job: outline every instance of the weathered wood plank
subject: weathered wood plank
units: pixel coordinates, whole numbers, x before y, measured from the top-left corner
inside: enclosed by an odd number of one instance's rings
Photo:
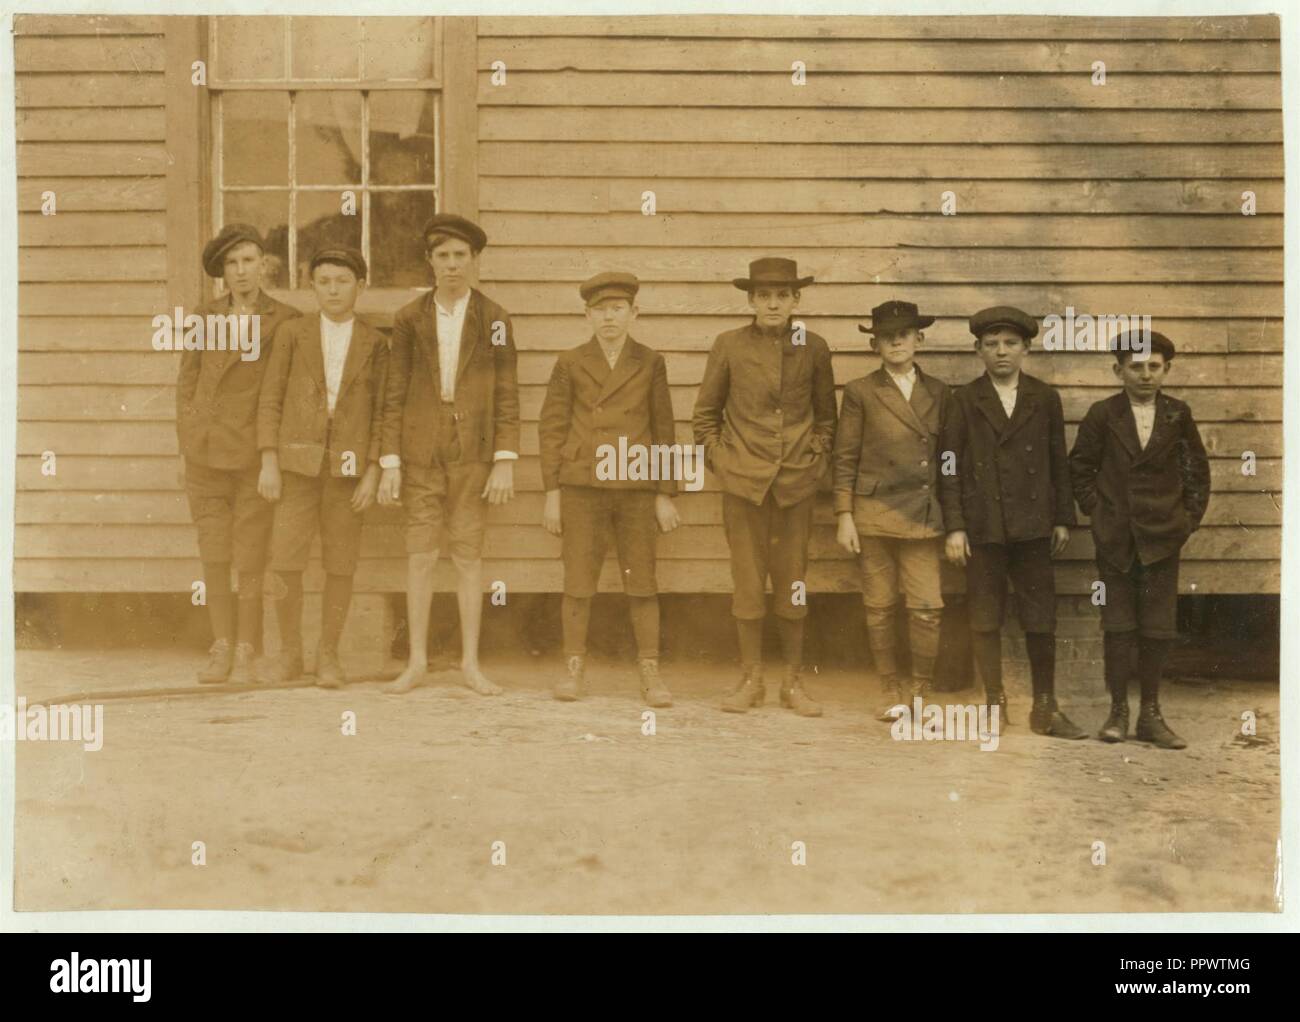
[[[164,112],[162,107],[137,107],[133,108],[67,109],[61,108],[24,109],[16,111],[16,139],[21,142],[59,141],[165,142]]]
[[[492,71],[479,72],[478,97],[480,105],[782,108],[993,108],[1281,110],[1280,74],[1147,74],[1108,70],[1105,87],[1094,86],[1088,74],[949,73],[943,74],[840,73],[820,74],[810,68],[803,85],[794,85],[789,64],[770,73],[692,71],[670,74],[609,71],[509,71],[505,85],[494,84]]]
[[[952,191],[958,214],[1144,214],[1225,214],[1241,217],[1244,191],[1254,191],[1258,216],[1279,215],[1284,207],[1281,181],[1219,180],[1004,181],[988,180],[915,181],[847,180],[762,180],[663,178],[636,180],[613,178],[558,178],[540,188],[534,179],[518,177],[485,177],[481,183],[484,209],[570,213],[607,213],[611,211],[640,211],[646,189],[655,192],[657,214],[730,214],[815,213],[823,216],[807,218],[814,226],[831,213],[854,214],[881,213],[940,214],[945,192]]]
[[[1276,15],[1213,17],[1142,17],[934,16],[746,15],[568,16],[534,17],[498,16],[480,18],[481,37],[512,37],[577,36],[616,37],[776,39],[933,40],[1040,40],[1060,43],[1072,40],[1171,40],[1278,39],[1281,25]]]
[[[982,73],[1078,73],[1091,76],[1094,61],[1103,61],[1109,71],[1154,73],[1279,72],[1281,47],[1273,40],[1071,41],[976,39],[918,40],[901,47],[895,40],[876,38],[681,38],[668,45],[650,45],[643,39],[576,35],[534,37],[480,36],[478,66],[490,72],[494,61],[504,61],[510,71],[697,71],[703,68],[747,73],[789,71],[793,60],[803,61],[809,74],[837,72]]]
[[[138,283],[111,283],[96,282],[75,284],[59,283],[30,283],[19,289],[19,315],[37,316],[42,315],[81,315],[94,316],[143,315],[152,316],[168,308],[165,290],[163,286]]]
[[[871,282],[887,284],[964,283],[1016,281],[1018,287],[1040,282],[1060,286],[1079,281],[1139,283],[1219,282],[1232,285],[1248,282],[1280,282],[1283,278],[1283,255],[1280,249],[1229,251],[1125,249],[1101,253],[1087,249],[938,249],[910,250],[832,246],[783,248],[783,254],[798,261],[802,272],[815,275],[819,284]],[[697,247],[688,248],[615,246],[592,249],[563,246],[518,247],[507,239],[483,252],[480,263],[482,277],[496,281],[572,281],[575,285],[610,267],[631,268],[643,283],[712,281],[736,275],[751,261],[769,253],[767,248]]]
[[[14,14],[14,36],[75,36],[108,37],[128,35],[161,35],[166,19],[160,16],[134,15],[101,15]]]
[[[125,142],[28,142],[17,145],[18,174],[23,177],[48,176],[72,176],[92,170],[96,176],[119,176],[132,177],[160,175],[166,171],[167,153],[165,146],[157,143]]]
[[[39,211],[42,207],[44,191],[53,192],[57,207],[56,215],[74,211],[160,211],[165,209],[164,180],[160,177],[118,178],[95,177],[46,177],[18,179],[18,208],[22,211]]]
[[[996,163],[980,163],[983,152],[970,146],[863,142],[826,146],[777,142],[723,143],[702,147],[691,143],[553,142],[482,142],[479,149],[481,173],[502,176],[652,177],[791,178],[968,179],[983,175],[1003,179],[1152,179],[1223,178],[1280,179],[1283,174],[1282,148],[1275,145],[1008,145],[1000,148]]]
[[[156,245],[131,247],[61,247],[21,248],[19,254],[19,283],[65,281],[158,281],[166,278],[165,248]]]
[[[787,246],[856,245],[877,247],[1078,248],[1172,247],[1177,248],[1278,247],[1283,241],[1281,216],[1203,215],[1171,216],[1050,215],[1028,216],[970,214],[950,216],[901,214],[870,209],[806,213],[785,211],[778,199],[770,213],[692,213],[680,209],[680,200],[671,194],[655,216],[642,215],[637,208],[617,208],[603,215],[486,211],[480,220],[491,239],[509,240],[512,244],[674,246],[685,248],[715,245],[766,247],[770,250]],[[771,192],[779,191],[775,183],[765,183]],[[539,187],[531,178],[529,187]]]
[[[166,241],[166,216],[159,212],[86,212],[66,211],[50,217],[28,212],[18,216],[18,233],[19,245],[26,248],[49,247],[67,248],[85,246],[84,251],[99,246],[113,246],[108,250],[116,257],[116,247],[156,246]]]
[[[18,75],[15,82],[16,106],[20,108],[47,107],[139,107],[161,106],[165,98],[162,73],[96,73],[92,74],[58,74]]]
[[[141,351],[154,333],[149,316],[82,317],[72,316],[24,316],[19,320],[19,349],[23,351]]]
[[[14,67],[16,72],[154,72],[163,70],[163,50],[161,36],[113,36],[99,33],[91,36],[71,37],[18,36],[14,43]]]

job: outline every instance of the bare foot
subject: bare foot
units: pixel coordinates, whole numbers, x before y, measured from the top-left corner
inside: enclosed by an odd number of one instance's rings
[[[461,674],[464,684],[472,690],[482,695],[489,696],[500,695],[503,690],[485,677],[477,666],[461,666]]]
[[[393,681],[381,689],[384,693],[397,695],[407,693],[422,684],[427,671],[426,665],[410,665]]]

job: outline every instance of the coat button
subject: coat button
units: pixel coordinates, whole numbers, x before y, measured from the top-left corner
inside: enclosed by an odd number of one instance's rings
[[[1033,449],[1032,445],[1026,445],[1025,450],[1030,453]]]
[[[920,463],[920,467],[927,467],[928,465],[928,461],[923,459]]]

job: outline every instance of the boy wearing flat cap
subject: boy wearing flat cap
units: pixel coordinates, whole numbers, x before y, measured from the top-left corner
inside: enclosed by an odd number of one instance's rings
[[[206,323],[208,315],[256,317],[259,341],[257,357],[248,360],[236,344],[224,350],[184,350],[177,385],[177,429],[180,452],[185,459],[185,488],[198,537],[208,611],[214,635],[208,662],[197,675],[200,683],[254,683],[253,662],[262,640],[263,579],[272,526],[273,508],[258,493],[259,458],[256,434],[258,399],[279,326],[299,316],[298,311],[262,292],[264,242],[255,226],[232,222],[205,246],[202,263],[208,276],[224,280],[225,292],[196,310]],[[231,563],[238,573],[238,611],[231,587]]]
[[[881,368],[845,385],[833,455],[834,507],[837,517],[837,539],[841,546],[860,557],[868,640],[887,698],[878,719],[894,721],[893,708],[927,692],[937,656],[942,608],[943,521],[938,492],[937,455],[940,426],[951,392],[946,384],[923,373],[914,358],[933,317],[920,315],[916,304],[892,300],[872,309],[872,326],[858,329],[870,335],[871,349],[881,356]],[[907,606],[912,669],[907,691],[899,677],[895,646],[895,612],[900,593]]]
[[[562,616],[567,675],[554,686],[555,699],[569,701],[579,698],[584,688],[585,657],[590,608],[612,532],[614,537],[636,643],[642,696],[651,707],[670,707],[672,697],[659,675],[659,611],[655,573],[656,532],[669,532],[680,523],[672,498],[677,485],[673,479],[608,479],[596,469],[602,447],[654,450],[675,443],[675,425],[664,357],[634,340],[628,333],[638,311],[634,301],[640,284],[631,273],[602,273],[586,281],[579,289],[593,334],[591,340],[558,356],[539,418],[539,440],[545,500],[543,524],[550,533],[561,536],[565,577]]]
[[[1140,686],[1140,708],[1135,737],[1163,748],[1183,749],[1187,743],[1170,729],[1161,715],[1158,699],[1160,675],[1177,634],[1176,619],[1180,549],[1205,515],[1210,493],[1210,465],[1189,405],[1161,392],[1176,352],[1173,343],[1161,333],[1151,332],[1148,340],[1135,332],[1114,338],[1115,374],[1123,389],[1118,394],[1093,404],[1082,421],[1070,457],[1074,491],[1080,509],[1090,516],[1099,577],[1106,597],[1101,605],[1105,682],[1113,704],[1099,737],[1108,743],[1126,740],[1129,720],[1128,686],[1135,673]]]
[[[994,307],[978,312],[969,320],[976,350],[987,371],[971,383],[955,389],[940,435],[940,458],[954,458],[954,474],[941,473],[939,478],[948,560],[966,567],[973,649],[990,705],[998,705],[1001,724],[1008,724],[1001,668],[1001,632],[1008,576],[1013,583],[1030,663],[1034,698],[1029,722],[1036,733],[1073,740],[1086,735],[1059,710],[1054,693],[1055,653],[1055,585],[1052,558],[1065,548],[1075,519],[1061,399],[1054,389],[1020,369],[1039,324],[1030,316],[1014,307]]]
[[[309,264],[311,284],[320,308],[319,315],[303,317],[286,326],[272,355],[259,405],[258,443],[263,455],[258,491],[269,501],[278,502],[271,544],[281,648],[267,680],[284,683],[302,676],[302,578],[313,539],[319,530],[325,579],[316,678],[320,687],[337,688],[347,683],[337,650],[350,605],[353,577],[359,559],[363,513],[374,502],[379,480],[378,461],[389,348],[382,333],[355,317],[354,307],[365,286],[367,268],[362,253],[351,247],[335,247],[316,252]]]
[[[779,702],[802,716],[820,716],[823,709],[804,692],[801,677],[807,558],[815,491],[828,466],[837,417],[830,350],[824,339],[791,319],[802,291],[814,278],[800,277],[794,260],[770,257],[751,261],[749,277],[734,279],[734,286],[746,291],[755,318],[748,325],[719,335],[712,346],[694,410],[694,436],[722,489],[723,520],[730,550],[733,585],[733,614],[737,622],[743,670],[742,682],[721,703],[726,712],[742,712],[765,701],[762,659],[762,635],[766,609],[765,585],[770,575],[774,596],[773,608],[786,664]]]
[[[380,503],[405,505],[408,564],[407,606],[410,647],[408,666],[385,691],[399,695],[421,684],[428,668],[428,628],[441,535],[444,531],[456,575],[462,649],[461,674],[464,685],[485,696],[501,692],[479,669],[478,650],[482,608],[481,560],[488,505],[503,505],[513,498],[513,468],[519,450],[519,402],[516,378],[516,351],[508,312],[470,284],[487,237],[479,225],[454,214],[437,214],[423,226],[426,257],[436,276],[434,289],[403,307],[395,316],[391,340],[392,354],[382,445]]]

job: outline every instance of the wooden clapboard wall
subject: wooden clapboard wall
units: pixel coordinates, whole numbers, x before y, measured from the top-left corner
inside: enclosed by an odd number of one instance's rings
[[[746,320],[744,296],[727,282],[759,254],[789,254],[820,281],[806,292],[800,315],[832,344],[840,384],[872,368],[856,326],[880,300],[904,297],[941,318],[927,334],[926,370],[957,384],[978,374],[963,317],[985,304],[1014,303],[1040,316],[1051,312],[1148,313],[1181,347],[1170,390],[1191,402],[1212,455],[1215,492],[1205,526],[1186,549],[1185,592],[1277,592],[1281,512],[1282,166],[1278,28],[1275,18],[1171,19],[716,18],[478,18],[477,141],[458,165],[477,161],[477,211],[493,242],[482,258],[482,286],[515,314],[525,426],[516,502],[491,514],[488,575],[523,591],[560,589],[559,543],[543,532],[535,423],[555,352],[585,339],[576,284],[598,269],[629,268],[644,280],[637,337],[667,353],[682,441],[712,337]],[[148,351],[149,317],[199,286],[194,219],[174,201],[177,180],[199,190],[208,158],[163,81],[188,80],[187,51],[160,17],[18,17],[15,24],[20,228],[19,447],[15,584],[17,591],[186,591],[198,568],[172,425],[174,360]],[[727,592],[729,577],[717,493],[711,485],[679,500],[686,526],[660,542],[660,583],[666,591]],[[1070,423],[1114,387],[1103,356],[1037,354],[1027,369],[1061,387]],[[358,588],[397,591],[405,584],[399,521],[392,514],[372,516]],[[855,568],[835,547],[827,501],[814,542],[813,590],[856,589]],[[1086,592],[1092,541],[1079,530],[1058,573],[1063,590]],[[57,193],[58,216],[39,215],[44,190]],[[1258,216],[1241,216],[1242,191],[1256,192]],[[1257,453],[1258,475],[1241,475],[1241,451]],[[57,453],[57,474],[41,475],[41,452]],[[943,191],[956,193],[957,215],[939,214]],[[805,62],[807,85],[791,84],[792,62]],[[656,192],[657,214],[640,213],[644,191]],[[1106,62],[1107,84],[1090,83],[1096,60]],[[505,62],[506,84],[492,84],[495,61]],[[612,563],[602,584],[619,587]]]

